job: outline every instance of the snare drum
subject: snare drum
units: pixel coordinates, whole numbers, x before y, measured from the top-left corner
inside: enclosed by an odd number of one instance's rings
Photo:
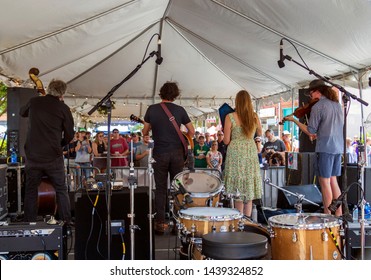
[[[194,203],[189,204],[184,203],[184,196],[181,194],[177,194],[177,199],[179,203],[188,207],[200,207],[209,206],[216,207],[219,201],[219,196],[223,186],[221,180],[218,176],[214,174],[209,171],[203,170],[195,170],[191,172],[187,170],[176,175],[172,183],[173,188],[178,192],[179,189],[175,182],[178,180],[181,182],[185,189],[190,195]],[[179,209],[179,205],[175,207]]]
[[[238,231],[238,223],[242,216],[238,210],[234,209],[227,208],[207,207],[194,207],[186,209],[181,209],[179,212],[179,217],[181,228],[185,232],[194,233],[194,237],[202,237],[202,235],[215,231],[216,232],[227,232]]]
[[[317,213],[311,214],[307,213],[295,214],[284,214],[270,217],[268,220],[272,230],[271,240],[272,252],[272,259],[281,260],[341,260],[340,235],[340,222],[335,216]]]

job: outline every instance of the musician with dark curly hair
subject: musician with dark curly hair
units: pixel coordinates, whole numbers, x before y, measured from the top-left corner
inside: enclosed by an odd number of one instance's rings
[[[307,134],[312,140],[317,139],[315,150],[317,154],[317,166],[316,170],[321,188],[323,200],[324,213],[330,214],[329,206],[333,199],[337,199],[341,193],[336,176],[341,176],[341,159],[344,148],[343,129],[344,119],[341,105],[339,102],[339,96],[337,92],[321,80],[313,80],[309,86],[310,98],[319,100],[312,107],[308,125],[303,124],[291,116],[283,118],[286,120],[295,122],[303,132]],[[342,215],[342,210],[340,206],[335,213],[338,217]]]
[[[184,108],[172,102],[181,94],[176,82],[167,82],[160,88],[161,103],[154,104],[148,107],[147,111],[144,118],[144,127],[142,131],[144,136],[149,135],[149,131],[152,130],[152,137],[154,141],[153,157],[155,161],[153,165],[154,169],[154,177],[156,186],[155,205],[155,233],[162,234],[168,231],[168,225],[165,221],[165,209],[167,202],[168,174],[171,182],[177,174],[183,171],[184,165],[184,149],[180,138],[176,130],[165,111],[162,107],[161,102],[165,105],[175,119],[177,126],[185,125],[189,139],[193,138],[195,130],[187,113]]]

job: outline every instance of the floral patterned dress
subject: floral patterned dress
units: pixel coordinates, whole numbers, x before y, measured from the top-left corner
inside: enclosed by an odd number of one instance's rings
[[[243,133],[241,126],[237,126],[232,113],[227,115],[230,118],[232,126],[231,136],[231,140],[228,146],[226,158],[224,182],[226,190],[229,193],[236,192],[237,189],[242,195],[246,196],[246,200],[260,199],[262,196],[262,182],[257,149],[252,135],[247,138]]]

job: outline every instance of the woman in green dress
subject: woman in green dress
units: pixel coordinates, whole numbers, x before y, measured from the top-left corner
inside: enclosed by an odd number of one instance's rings
[[[250,95],[247,91],[242,90],[237,93],[235,101],[236,107],[235,112],[228,114],[225,120],[224,129],[224,143],[228,145],[228,148],[226,157],[224,182],[227,192],[232,193],[237,192],[241,193],[241,197],[245,197],[245,207],[239,209],[244,215],[251,216],[252,208],[252,201],[255,199],[261,199],[262,193],[262,181],[258,157],[258,153],[254,139],[254,135],[258,136],[262,136],[262,128],[258,116],[254,111]]]

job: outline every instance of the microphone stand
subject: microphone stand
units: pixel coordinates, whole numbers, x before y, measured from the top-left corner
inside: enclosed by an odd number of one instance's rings
[[[361,252],[361,260],[364,260],[365,248],[365,222],[364,211],[366,202],[364,196],[363,196],[360,203],[361,219],[359,220],[360,226],[361,236],[360,234]],[[360,185],[362,190],[360,194],[364,194],[364,167],[366,163],[367,158],[365,159],[362,157],[365,155],[364,152],[365,146],[361,143],[362,144],[358,146],[358,159],[360,159],[360,163],[358,163],[358,166],[360,166],[360,171],[358,180],[360,181]]]
[[[149,211],[148,215],[149,223],[149,241],[150,239],[149,246],[149,259],[152,260],[153,258],[153,238],[152,234],[153,230],[153,221],[154,217],[152,205],[152,196],[153,186],[152,182],[154,173],[154,170],[152,165],[155,161],[152,156],[153,155],[152,153],[154,145],[154,141],[150,140],[148,144],[148,149],[149,153],[148,156],[148,168],[149,188]]]
[[[127,81],[137,73],[142,66],[144,64],[152,57],[157,53],[154,51],[149,54],[147,58],[142,61],[134,70],[119,83],[112,88],[88,113],[88,115],[92,115],[99,107],[103,106],[107,108],[107,127],[108,133],[110,133],[111,121],[112,107],[112,103],[111,98],[115,91],[119,88]],[[107,249],[107,259],[110,260],[111,256],[110,257],[111,239],[111,197],[112,193],[111,184],[110,177],[111,179],[111,156],[108,150],[107,156],[106,179],[106,192],[107,214],[107,237],[108,235],[107,242],[108,240]],[[110,137],[108,137],[107,147],[110,151]]]
[[[282,191],[290,194],[296,197],[297,199],[297,203],[293,206],[296,208],[297,212],[298,213],[302,213],[302,201],[305,201],[309,203],[318,207],[320,206],[316,203],[312,201],[305,198],[305,195],[297,193],[294,193],[288,190],[278,186],[272,183],[271,182],[269,178],[265,178],[267,179],[264,179],[264,183],[274,187]]]
[[[131,156],[129,172],[128,180],[130,192],[130,213],[128,214],[128,218],[130,218],[130,229],[131,249],[131,260],[135,260],[135,230],[137,229],[141,229],[136,225],[134,223],[135,216],[134,209],[134,190],[136,189],[137,185],[137,179],[134,174],[135,169],[134,168],[134,158],[133,141],[131,138]]]

